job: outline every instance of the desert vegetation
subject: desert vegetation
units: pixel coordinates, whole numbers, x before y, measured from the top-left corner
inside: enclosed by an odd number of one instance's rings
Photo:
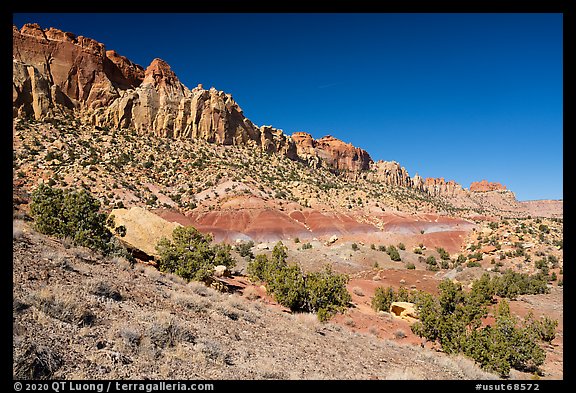
[[[312,272],[304,274],[298,265],[287,263],[287,248],[279,241],[274,248],[271,259],[260,253],[248,266],[248,273],[253,279],[265,282],[268,289],[279,303],[295,311],[316,312],[319,320],[326,321],[331,315],[346,308],[351,299],[345,285],[348,280],[347,276],[342,274],[335,274],[329,265],[319,272]]]
[[[410,327],[416,335],[438,344],[445,353],[462,353],[476,361],[482,367],[495,372],[505,377],[509,375],[511,368],[518,370],[538,373],[545,359],[545,353],[540,344],[542,342],[549,342],[553,340],[558,322],[546,317],[536,321],[531,314],[521,321],[511,314],[508,301],[504,299],[497,301],[494,296],[498,290],[510,284],[496,276],[492,281],[486,273],[483,277],[473,282],[472,289],[468,292],[464,291],[461,285],[448,280],[442,281],[439,286],[439,296],[416,290],[410,291],[403,287],[396,291],[391,287],[378,287],[372,300],[372,307],[377,311],[389,311],[392,303],[398,301],[411,302],[416,305],[419,319]],[[488,316],[490,307],[496,322],[492,325],[482,326],[482,320]],[[515,282],[521,282],[527,278],[513,275]],[[523,286],[522,293],[531,293],[532,289]]]
[[[159,254],[158,264],[161,271],[166,272],[173,273],[189,281],[192,280],[210,283],[214,273],[214,267],[221,265],[230,268],[235,266],[236,262],[230,254],[231,246],[223,243],[213,245],[211,236],[203,234],[193,227],[178,227],[173,230],[172,240],[164,238],[159,241],[156,247]]]

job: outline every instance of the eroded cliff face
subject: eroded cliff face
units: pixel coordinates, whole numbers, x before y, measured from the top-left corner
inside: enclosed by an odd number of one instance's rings
[[[478,192],[499,191],[506,190],[506,186],[503,185],[497,182],[489,182],[486,180],[482,180],[479,182],[472,182],[470,186],[470,191],[473,192]]]
[[[60,106],[72,110],[83,110],[94,109],[108,105],[119,96],[118,88],[134,88],[139,85],[144,75],[143,70],[126,59],[109,53],[113,60],[109,58],[103,44],[91,39],[51,28],[44,30],[36,24],[26,24],[19,30],[13,26],[13,58],[17,69],[28,68],[28,75],[36,74],[48,82],[48,86],[41,84],[31,85],[31,95],[36,96],[46,95],[48,102],[41,110],[48,115]],[[30,108],[26,104],[26,97],[17,97],[16,104],[19,113],[31,114]],[[18,78],[14,83],[14,89],[25,95],[28,91]],[[43,117],[38,111],[33,110],[35,118]],[[33,73],[29,67],[35,68]],[[31,78],[39,80],[38,76]]]
[[[152,134],[162,137],[199,139],[214,143],[228,145],[252,145],[268,153],[284,155],[290,159],[301,161],[314,168],[325,167],[346,176],[380,182],[395,187],[404,187],[435,196],[470,199],[471,193],[480,197],[481,193],[506,190],[504,185],[484,181],[471,183],[470,190],[463,189],[460,184],[440,178],[423,178],[417,175],[412,178],[398,162],[380,161],[374,162],[367,151],[328,135],[316,140],[307,132],[296,132],[290,136],[272,126],[257,126],[248,119],[231,95],[213,88],[205,89],[200,85],[190,90],[178,78],[165,61],[157,58],[145,69],[93,39],[79,36],[53,28],[43,29],[38,24],[26,24],[20,29],[13,27],[13,117],[32,117],[39,120],[67,113],[75,116],[85,123],[101,127],[135,130],[139,134]]]
[[[297,132],[292,135],[292,139],[296,145],[296,151],[301,160],[306,162],[313,167],[318,167],[322,163],[328,167],[339,172],[351,172],[355,174],[369,169],[373,161],[368,152],[349,143],[346,143],[332,136],[328,135],[316,140],[310,134],[303,132]]]
[[[32,117],[38,120],[52,117],[56,114],[68,111],[87,123],[103,127],[135,130],[141,134],[150,133],[164,137],[202,139],[212,143],[231,145],[255,145],[267,152],[284,155],[293,160],[299,160],[294,141],[280,130],[269,126],[258,127],[245,117],[242,110],[230,94],[211,88],[207,90],[200,85],[191,90],[182,84],[166,62],[155,58],[145,70],[113,50],[106,50],[104,45],[94,40],[52,28],[42,29],[38,24],[26,24],[20,30],[13,26],[13,115]]]

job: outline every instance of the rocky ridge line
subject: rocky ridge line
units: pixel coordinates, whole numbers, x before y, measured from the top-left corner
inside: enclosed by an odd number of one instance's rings
[[[199,85],[191,90],[182,84],[166,62],[157,58],[145,69],[94,40],[53,28],[43,29],[37,24],[26,24],[20,30],[13,25],[13,117],[34,117],[37,121],[64,114],[79,116],[83,122],[100,127],[134,130],[141,134],[150,133],[162,137],[202,139],[212,143],[228,145],[252,145],[272,154],[281,154],[293,160],[301,161],[315,168],[325,166],[331,170],[352,177],[382,182],[391,186],[409,188],[436,196],[451,198],[470,198],[473,193],[506,190],[500,183],[475,182],[468,191],[455,181],[446,181],[442,178],[422,178],[417,174],[412,178],[398,162],[380,161],[374,162],[367,151],[328,135],[316,140],[306,132],[296,132],[290,136],[271,126],[257,126],[244,116],[243,111],[230,95],[213,87],[208,90]]]

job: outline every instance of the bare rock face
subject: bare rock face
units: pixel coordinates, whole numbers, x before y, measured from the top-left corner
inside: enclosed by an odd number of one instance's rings
[[[51,90],[49,82],[36,68],[16,60],[13,60],[13,116],[32,116],[37,120],[51,114]]]
[[[369,154],[365,150],[353,146],[329,135],[316,140],[309,134],[304,132],[297,132],[291,135],[296,147],[296,151],[299,159],[305,162],[312,167],[318,167],[323,164],[327,167],[340,172],[350,172],[353,177],[362,171],[369,169],[373,161]]]
[[[144,69],[139,65],[133,63],[125,57],[120,55],[115,50],[106,50],[106,58],[104,64],[105,72],[114,85],[123,90],[140,86],[145,77]]]
[[[321,138],[315,141],[315,148],[316,154],[328,167],[337,171],[358,173],[358,172],[369,169],[372,160],[369,154],[363,149],[355,147],[351,143],[346,143],[329,135]]]
[[[392,186],[411,188],[413,187],[413,181],[404,167],[403,167],[398,163],[394,161],[377,161],[369,167],[373,171],[370,177],[370,180],[379,181]]]
[[[458,196],[465,196],[466,192],[461,185],[452,180],[448,181],[445,181],[444,178],[426,178],[424,183],[424,187],[427,192],[432,195],[441,196],[447,196],[451,197]]]
[[[259,128],[260,134],[260,145],[263,151],[270,153],[277,153],[285,156],[293,160],[298,160],[297,148],[292,138],[288,137],[282,130],[274,128],[270,126],[263,126]]]
[[[110,67],[104,67],[108,62],[104,45],[94,40],[62,31],[52,28],[45,30],[41,29],[37,24],[25,24],[20,31],[13,26],[13,58],[25,64],[35,67],[40,75],[65,97],[64,101],[71,107],[78,110],[89,108],[93,109],[107,105],[118,96],[117,90],[106,71],[110,71]],[[114,79],[130,79],[117,74]],[[49,106],[53,107],[56,103],[50,102]],[[135,66],[133,73],[138,74]],[[131,69],[127,65],[124,69]]]
[[[321,166],[321,161],[318,155],[316,148],[317,143],[309,133],[303,132],[296,132],[292,134],[292,138],[295,144],[296,148],[296,152],[300,160],[304,162],[309,166],[313,168],[317,168]]]
[[[424,178],[423,178],[416,173],[414,177],[412,179],[412,187],[416,190],[420,191],[424,191],[426,190],[425,186],[425,182]]]
[[[491,191],[506,190],[505,186],[497,182],[488,182],[485,180],[483,180],[479,182],[472,182],[469,189],[472,192],[486,192]]]

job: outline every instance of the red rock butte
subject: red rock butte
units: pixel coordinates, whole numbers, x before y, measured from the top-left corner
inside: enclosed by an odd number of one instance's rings
[[[503,185],[497,182],[488,182],[487,180],[483,180],[479,182],[472,182],[470,186],[470,191],[473,192],[486,192],[491,191],[506,190],[506,186]]]

